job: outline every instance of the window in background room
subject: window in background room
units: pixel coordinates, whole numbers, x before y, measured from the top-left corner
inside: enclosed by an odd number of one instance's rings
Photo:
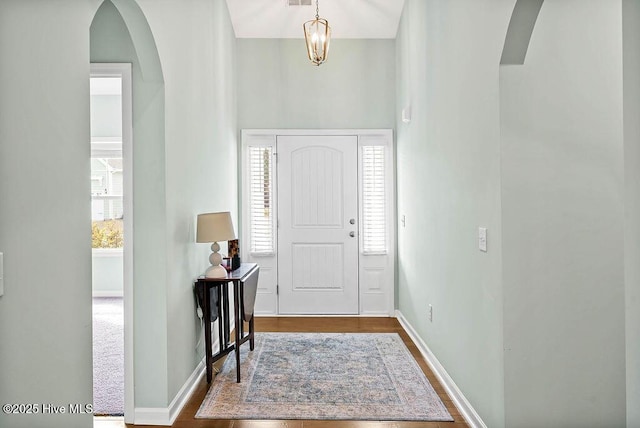
[[[91,77],[91,128],[92,132],[91,151],[92,248],[123,248],[123,170],[122,121],[122,79],[118,77]]]
[[[92,186],[91,190],[92,208],[92,248],[123,248],[123,157],[106,158],[102,157],[92,157],[91,162]]]

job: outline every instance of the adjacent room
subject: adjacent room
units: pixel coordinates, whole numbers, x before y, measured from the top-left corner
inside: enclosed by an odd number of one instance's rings
[[[1,0],[0,5],[0,393],[1,427],[245,426],[508,427],[640,427],[640,205],[640,1],[623,0]]]

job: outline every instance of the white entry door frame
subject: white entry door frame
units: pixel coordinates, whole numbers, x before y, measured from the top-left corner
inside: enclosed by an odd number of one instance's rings
[[[393,136],[392,130],[316,130],[247,129],[242,131],[242,154],[241,158],[242,182],[242,214],[240,236],[243,261],[260,263],[261,269],[255,312],[259,315],[314,314],[332,314],[345,313],[364,316],[394,316],[396,233],[395,196],[395,170]],[[293,137],[315,137],[345,137],[345,141],[357,142],[357,154],[350,169],[357,174],[357,191],[350,201],[358,208],[352,217],[349,213],[346,226],[353,226],[356,235],[347,242],[357,245],[357,257],[346,262],[357,271],[357,305],[349,310],[327,310],[318,312],[305,309],[280,308],[283,279],[292,277],[291,264],[281,260],[279,241],[282,237],[282,221],[278,228],[278,220],[286,220],[278,209],[280,205],[278,189],[282,189],[277,180],[292,180],[275,173],[283,169],[277,163],[285,161],[278,153],[278,138],[282,142]],[[304,138],[300,141],[314,141]]]
[[[358,216],[357,136],[277,136],[278,218],[278,306],[280,314],[334,314],[353,315],[359,313],[357,220]]]

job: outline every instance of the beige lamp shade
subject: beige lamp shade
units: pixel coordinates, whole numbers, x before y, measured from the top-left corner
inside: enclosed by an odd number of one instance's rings
[[[236,238],[230,212],[218,212],[216,213],[207,213],[198,215],[197,220],[197,230],[196,243],[210,243],[220,241],[225,241],[232,240]]]

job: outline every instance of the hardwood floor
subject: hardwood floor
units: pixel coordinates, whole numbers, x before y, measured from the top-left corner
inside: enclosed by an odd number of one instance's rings
[[[173,425],[174,428],[301,428],[434,428],[460,428],[468,426],[420,354],[418,349],[395,318],[321,317],[262,317],[256,319],[255,327],[257,332],[310,332],[383,333],[394,332],[398,333],[420,366],[454,419],[454,422],[393,422],[359,421],[277,420],[268,421],[246,420],[213,420],[195,419],[194,416],[206,394],[208,386],[203,376],[195,392],[178,417]]]

